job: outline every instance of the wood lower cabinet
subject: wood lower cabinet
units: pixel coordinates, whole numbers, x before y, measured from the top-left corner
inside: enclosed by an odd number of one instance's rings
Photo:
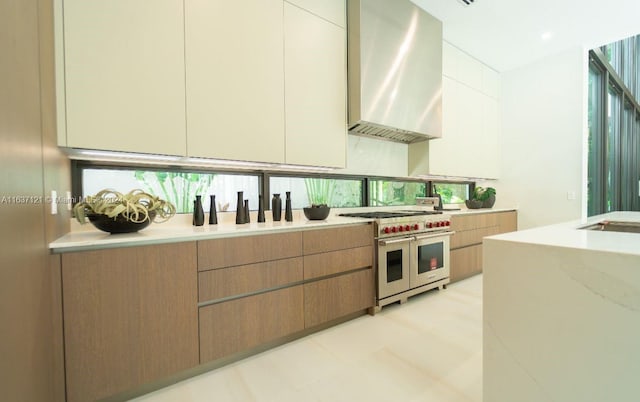
[[[451,250],[450,263],[452,268],[450,274],[450,281],[453,282],[469,277],[482,272],[482,244],[465,247],[457,249]]]
[[[220,359],[245,355],[266,345],[281,342],[313,331],[322,325],[358,312],[364,312],[375,305],[373,229],[371,223],[341,227],[147,246],[120,248],[61,254],[67,400],[72,402],[107,398],[123,392],[136,392],[141,386],[163,380],[193,367]]]
[[[303,307],[303,290],[302,285],[296,286],[219,303],[200,308],[199,316],[200,320],[200,362],[204,363],[255,347],[302,330],[304,326]]]
[[[67,398],[68,402],[95,400],[113,395],[198,365],[197,267],[195,242],[103,250],[62,254],[62,266],[63,307]]]
[[[365,310],[375,305],[375,281],[373,273],[373,225],[359,225],[336,229],[326,229],[310,231],[303,234],[304,266],[304,280],[320,279],[304,284],[304,300],[305,328],[310,328],[350,314]]]
[[[517,211],[506,211],[504,212],[473,213],[453,215],[451,221],[451,227],[455,232],[451,239],[450,281],[454,282],[482,272],[482,239],[485,237],[517,230]]]
[[[350,273],[309,283],[304,285],[304,314],[305,328],[309,328],[359,311],[363,311],[375,305],[375,293],[373,273],[373,268]]]

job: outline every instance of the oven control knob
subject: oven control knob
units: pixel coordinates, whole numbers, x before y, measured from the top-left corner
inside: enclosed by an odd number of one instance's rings
[[[388,234],[390,232],[390,228],[388,227],[384,227],[382,230],[383,233]]]
[[[411,226],[409,225],[405,225],[405,231],[409,231],[411,230]]]
[[[391,232],[396,233],[397,231],[397,226],[396,228],[395,226],[391,228]]]
[[[445,226],[450,226],[450,221],[445,221]]]
[[[413,225],[413,230],[419,230],[419,223],[418,225],[417,223]]]
[[[436,222],[435,221],[435,226],[438,227],[442,226],[442,222],[440,221]]]
[[[431,222],[429,222],[425,225],[429,228],[432,228],[433,227],[433,223]]]
[[[398,231],[401,232],[405,231],[404,230],[404,227],[401,225],[398,226]]]

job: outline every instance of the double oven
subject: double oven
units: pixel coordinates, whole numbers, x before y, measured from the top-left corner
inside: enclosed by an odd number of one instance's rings
[[[446,287],[450,280],[450,237],[453,233],[450,228],[450,216],[439,211],[410,210],[410,211],[376,212],[356,214],[361,217],[375,218],[377,274],[377,297],[376,312],[384,306],[395,302],[405,303],[410,296],[436,288]]]

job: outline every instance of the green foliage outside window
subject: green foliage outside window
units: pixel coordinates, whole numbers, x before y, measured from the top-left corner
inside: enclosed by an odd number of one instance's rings
[[[409,182],[401,181],[379,180],[371,180],[369,188],[370,205],[373,206],[411,205],[415,205],[415,201],[416,197],[424,197],[426,194],[426,183],[422,182]]]
[[[193,211],[193,201],[196,195],[201,195],[206,194],[214,178],[215,174],[196,173],[184,172],[171,172],[141,171],[134,171],[135,178],[145,187],[147,191],[160,197],[170,202],[176,206],[177,213],[189,213]]]
[[[459,204],[464,203],[465,200],[470,198],[469,195],[469,183],[436,183],[438,182],[432,184],[435,188],[435,193],[441,195],[444,204]]]

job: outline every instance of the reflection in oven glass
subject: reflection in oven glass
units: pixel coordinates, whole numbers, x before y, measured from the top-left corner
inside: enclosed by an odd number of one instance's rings
[[[443,268],[444,264],[443,251],[443,243],[439,242],[432,244],[422,245],[418,247],[418,274],[420,274],[433,270],[440,268]]]
[[[402,278],[402,264],[403,250],[395,250],[387,252],[387,265],[386,269],[387,273],[387,283],[403,279]]]

